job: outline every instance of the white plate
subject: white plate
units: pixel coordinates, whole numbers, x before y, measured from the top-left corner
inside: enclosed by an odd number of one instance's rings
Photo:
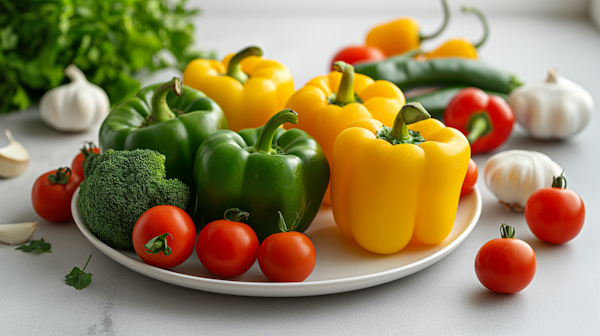
[[[115,250],[102,242],[92,234],[80,215],[77,205],[79,190],[74,193],[71,206],[74,219],[81,232],[93,245],[110,258],[130,269],[155,279],[184,287],[211,292],[235,295],[267,297],[287,297],[320,295],[344,292],[375,286],[401,278],[422,270],[440,260],[451,252],[464,241],[476,225],[481,212],[481,197],[477,187],[472,193],[461,199],[454,226],[449,236],[442,243],[435,245],[423,245],[412,240],[406,248],[393,255],[377,255],[364,250],[355,242],[345,237],[336,226],[330,209],[322,209],[306,232],[313,242],[317,251],[317,264],[311,276],[303,282],[295,283],[272,283],[262,273],[257,263],[246,273],[236,278],[226,279],[215,277],[204,268],[195,253],[181,265],[169,270],[162,269],[142,263],[134,251]]]

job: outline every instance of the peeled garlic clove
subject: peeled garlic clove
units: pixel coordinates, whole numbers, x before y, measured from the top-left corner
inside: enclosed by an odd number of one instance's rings
[[[17,244],[21,244],[27,241],[32,237],[34,232],[37,228],[37,222],[28,222],[26,223],[8,224],[0,225],[0,242],[7,244],[13,245]]]
[[[537,190],[546,187],[551,187],[554,176],[559,176],[563,170],[557,163],[553,161],[545,154],[533,151],[517,150],[508,150],[497,154],[489,158],[484,165],[483,170],[483,175],[484,181],[489,190],[497,197],[499,201],[507,210],[511,209],[517,211],[522,212],[530,195]]]
[[[29,154],[25,147],[18,142],[14,140],[10,131],[5,129],[5,133],[9,141],[8,145],[0,149],[0,177],[7,178],[18,176],[26,170],[29,160]]]

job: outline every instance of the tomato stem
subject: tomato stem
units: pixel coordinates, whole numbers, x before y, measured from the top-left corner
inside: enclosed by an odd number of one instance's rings
[[[244,219],[247,220],[249,217],[249,213],[238,208],[229,208],[231,209],[227,209],[224,213],[224,218],[229,221],[232,221],[239,222]],[[231,218],[229,218],[228,214],[231,214]]]
[[[563,174],[564,174],[564,169],[561,173],[561,175],[556,177],[553,177],[552,187],[556,188],[565,189],[567,188],[567,183],[566,179]]]
[[[156,254],[162,251],[166,257],[172,253],[172,249],[167,245],[167,239],[166,241],[167,236],[171,236],[173,238],[172,234],[168,233],[163,234],[155,237],[150,240],[144,245],[145,251],[150,254]]]
[[[70,168],[68,167],[60,167],[55,173],[48,176],[48,180],[53,184],[57,184],[66,185],[68,182],[72,173]]]
[[[514,238],[516,231],[513,226],[501,222],[500,232],[502,238]]]
[[[281,212],[279,211],[278,210],[279,218],[279,227],[280,231],[285,232],[290,232],[295,230],[298,226],[300,222],[299,214],[297,212],[296,214],[296,218],[294,222],[290,228],[287,227],[285,220]]]

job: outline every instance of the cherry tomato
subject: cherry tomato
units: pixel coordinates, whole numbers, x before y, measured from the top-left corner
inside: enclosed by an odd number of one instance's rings
[[[349,46],[342,49],[334,56],[331,63],[332,64],[337,61],[343,61],[349,64],[353,65],[359,62],[364,61],[380,61],[385,59],[387,57],[378,48],[366,46],[360,46],[352,45],[354,46]],[[331,69],[333,72],[333,66],[331,65]]]
[[[76,174],[80,177],[82,181],[85,179],[83,172],[83,165],[85,160],[84,151],[88,153],[91,151],[96,154],[99,154],[99,148],[96,147],[93,143],[90,142],[86,143],[89,146],[87,147],[84,145],[79,154],[74,158],[72,162],[71,167],[72,172]]]
[[[32,192],[32,205],[37,214],[44,219],[53,222],[61,222],[66,221],[72,218],[71,209],[71,200],[74,193],[82,179],[76,174],[72,174],[71,169],[67,167],[62,167],[57,170],[50,171],[40,176],[34,184]]]
[[[468,167],[465,179],[462,186],[460,196],[461,196],[465,195],[469,193],[473,190],[475,185],[478,178],[478,169],[476,164],[474,160],[470,159],[468,165]]]
[[[316,262],[316,253],[314,245],[310,239],[305,235],[296,231],[288,231],[283,220],[283,217],[280,212],[280,228],[283,232],[272,234],[265,239],[260,246],[258,253],[258,259],[259,265],[264,275],[270,280],[276,282],[299,282],[303,281],[313,272]]]
[[[579,195],[575,192],[566,188],[566,179],[562,175],[554,179],[552,187],[539,189],[530,196],[525,207],[525,218],[529,227],[536,237],[546,242],[554,244],[560,244],[568,242],[577,236],[582,229],[585,219],[585,207],[583,202]]]
[[[195,226],[191,218],[185,211],[178,207],[170,205],[159,205],[149,209],[140,216],[136,222],[133,230],[132,239],[136,254],[146,263],[150,265],[162,268],[171,268],[179,265],[188,259],[193,252],[196,239],[196,231]]]
[[[530,245],[519,239],[514,239],[514,228],[503,223],[501,227],[502,238],[493,239],[482,246],[476,257],[475,264],[476,275],[481,283],[490,290],[499,293],[515,293],[520,291],[527,287],[533,279],[536,271],[536,257],[534,252]]]
[[[218,276],[225,277],[235,277],[244,273],[250,269],[256,260],[259,247],[259,242],[256,234],[251,227],[246,224],[239,222],[243,217],[247,217],[249,213],[236,209],[230,209],[225,212],[225,219],[213,221],[205,226],[199,234],[196,246],[196,252],[201,262],[208,271]],[[230,212],[234,215],[232,220],[227,219]]]

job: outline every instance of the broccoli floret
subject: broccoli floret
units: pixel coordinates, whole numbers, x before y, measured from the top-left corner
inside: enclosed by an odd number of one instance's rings
[[[152,207],[165,204],[177,206],[184,210],[190,197],[190,188],[184,183],[176,179],[166,179],[165,166],[165,156],[156,151],[144,149],[138,149],[131,151],[124,150],[120,151],[108,150],[103,155],[91,156],[92,160],[86,160],[84,168],[86,178],[80,185],[78,204],[81,215],[93,234],[106,244],[117,249],[133,249],[132,234],[134,226],[138,218],[147,210]]]

